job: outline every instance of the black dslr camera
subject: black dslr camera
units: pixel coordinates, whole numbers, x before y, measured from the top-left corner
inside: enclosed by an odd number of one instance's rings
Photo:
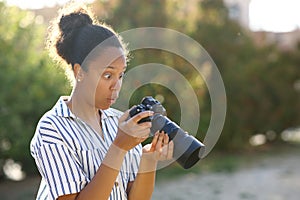
[[[158,131],[163,131],[168,134],[170,140],[173,140],[174,144],[174,149],[173,156],[176,160],[184,169],[188,169],[194,165],[199,161],[203,154],[205,150],[205,146],[193,136],[188,134],[183,130],[175,123],[166,117],[166,112],[165,108],[161,104],[161,103],[152,97],[148,96],[143,98],[140,104],[132,108],[129,113],[130,117],[132,117],[137,114],[141,112],[149,110],[154,112],[153,116],[141,119],[138,123],[148,122],[151,121],[152,125],[151,129],[151,133],[153,134]]]

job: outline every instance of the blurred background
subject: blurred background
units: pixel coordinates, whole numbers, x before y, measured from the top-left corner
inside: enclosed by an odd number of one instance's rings
[[[91,5],[99,19],[109,24],[118,32],[139,27],[163,27],[176,30],[196,40],[210,55],[220,70],[225,86],[227,97],[227,113],[223,131],[214,149],[209,156],[188,171],[181,169],[176,163],[158,172],[158,187],[152,199],[199,199],[204,194],[205,199],[297,199],[300,194],[300,174],[295,166],[300,167],[300,16],[300,2],[292,0],[155,0],[142,1],[138,0],[90,0],[85,2]],[[71,88],[62,68],[48,57],[48,52],[43,49],[49,21],[56,16],[58,10],[66,1],[46,0],[0,0],[0,174],[0,199],[34,199],[40,178],[29,150],[29,144],[37,123],[42,114],[53,106],[60,95],[69,95]],[[194,134],[202,141],[210,121],[210,113],[211,109],[210,98],[204,82],[195,72],[194,68],[182,58],[167,52],[156,50],[132,51],[129,68],[150,62],[160,63],[173,67],[186,77],[197,95],[200,107],[201,115],[198,132]],[[172,112],[171,119],[179,123],[180,113],[178,101],[172,92],[159,85],[147,85],[137,89],[131,99],[131,104],[137,104],[144,95],[152,95],[158,97],[166,108]],[[178,194],[173,198],[169,194],[179,189],[181,183],[199,192],[200,181],[203,191],[192,196]],[[238,190],[238,185],[255,185],[259,185],[250,191],[246,189]],[[228,192],[229,188],[224,185],[231,185],[236,192]],[[278,175],[278,179],[269,179]],[[280,181],[277,186],[274,181]],[[238,181],[233,183],[227,180]]]

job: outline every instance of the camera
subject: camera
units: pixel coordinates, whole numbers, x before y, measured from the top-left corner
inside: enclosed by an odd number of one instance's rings
[[[145,96],[142,100],[140,104],[132,108],[129,112],[130,118],[137,114],[141,112],[150,110],[154,112],[153,116],[141,119],[138,123],[149,122],[151,121],[152,124],[151,131],[152,136],[156,131],[163,131],[168,135],[170,140],[173,140],[174,144],[173,158],[185,169],[191,168],[193,166],[198,162],[204,153],[205,149],[205,145],[199,141],[194,137],[182,129],[174,122],[169,119],[166,115],[166,111],[159,101],[150,96]]]

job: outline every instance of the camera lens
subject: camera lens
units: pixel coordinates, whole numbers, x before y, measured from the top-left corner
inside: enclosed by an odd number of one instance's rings
[[[158,131],[163,131],[168,134],[170,140],[173,140],[174,144],[174,148],[173,157],[185,170],[193,166],[199,161],[203,154],[205,150],[205,146],[193,136],[188,134],[182,129],[174,122],[165,116],[166,112],[165,108],[161,104],[161,103],[152,97],[148,96],[144,97],[141,103],[129,111],[131,117],[137,114],[144,111],[149,110],[153,111],[155,113],[152,117],[148,117],[141,119],[138,123],[148,122],[151,121],[152,123],[151,131],[151,135],[153,135]]]
[[[202,143],[192,136],[188,134],[183,130],[175,123],[166,117],[161,115],[162,114],[155,114],[152,119],[152,123],[151,132],[153,134],[157,131],[163,131],[168,134],[168,135],[171,141],[172,139],[174,143],[174,149],[173,156],[180,165],[185,169],[187,169],[193,166],[199,161],[203,154],[205,150],[205,146]]]

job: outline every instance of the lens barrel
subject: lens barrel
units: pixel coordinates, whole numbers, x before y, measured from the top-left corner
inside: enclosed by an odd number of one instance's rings
[[[151,117],[143,118],[137,123],[142,123],[148,121],[152,121],[151,134],[154,135],[158,131],[163,131],[168,135],[170,140],[173,140],[174,144],[173,158],[185,169],[188,169],[195,165],[202,157],[204,153],[205,149],[205,145],[199,141],[194,137],[186,132],[182,129],[174,122],[164,115],[166,115],[166,111],[159,101],[150,96],[147,96],[142,99],[141,103],[132,109],[131,109],[129,113],[131,117],[139,113],[148,110],[152,110],[155,114]]]
[[[153,134],[158,131],[163,131],[168,134],[170,140],[173,140],[174,144],[173,158],[185,169],[191,168],[193,166],[199,161],[203,154],[205,150],[205,146],[199,141],[194,137],[190,135],[183,130],[175,123],[169,119],[165,116],[163,116],[160,114],[155,114],[152,118],[152,122],[151,133]]]

